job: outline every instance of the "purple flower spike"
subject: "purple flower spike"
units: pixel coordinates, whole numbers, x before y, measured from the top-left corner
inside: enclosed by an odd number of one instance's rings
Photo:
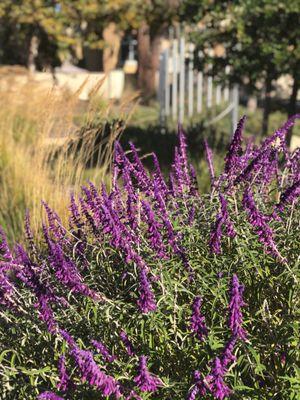
[[[267,217],[258,210],[257,208],[250,188],[247,188],[244,193],[243,198],[243,204],[248,214],[248,219],[250,223],[254,228],[258,236],[260,242],[264,245],[266,253],[272,254],[273,256],[278,258],[279,260],[283,262],[285,261],[279,252],[275,243],[273,236],[273,232],[269,225],[268,226],[269,217]]]
[[[133,390],[132,389],[128,396],[126,396],[125,400],[132,400],[130,399],[142,400],[142,398]]]
[[[244,126],[246,118],[245,114],[240,120],[235,131],[231,142],[227,153],[225,159],[225,165],[224,169],[227,174],[230,175],[235,175],[240,166],[240,158],[242,151],[242,133]]]
[[[239,284],[238,278],[235,273],[232,278],[231,289],[230,293],[231,297],[229,307],[229,326],[234,336],[243,340],[246,340],[246,333],[242,326],[243,319],[241,309],[245,304],[242,297],[244,288],[244,286]]]
[[[220,254],[221,252],[221,244],[222,228],[223,220],[222,216],[218,215],[214,226],[212,230],[210,235],[209,246],[211,252],[216,254]]]
[[[147,201],[143,200],[142,201],[143,215],[145,218],[148,225],[148,239],[153,250],[156,251],[158,256],[162,258],[166,258],[166,249],[162,239],[161,233],[160,232],[161,226],[158,222],[155,217],[155,215],[150,205]]]
[[[37,399],[40,400],[64,400],[63,398],[57,395],[53,392],[46,391],[48,392],[43,392],[43,393],[39,395]]]
[[[227,207],[227,201],[221,193],[219,196],[219,197],[221,205],[221,213],[226,229],[227,233],[229,237],[233,238],[237,235],[236,234],[232,221],[230,219]]]
[[[71,388],[72,384],[66,368],[66,361],[65,356],[62,355],[59,359],[58,364],[58,368],[60,380],[57,386],[58,390],[65,391],[67,391],[70,386]]]
[[[163,177],[160,167],[159,162],[155,153],[152,153],[154,166],[154,170],[153,177],[157,187],[164,199],[166,199],[168,195],[168,188],[166,183]]]
[[[208,375],[206,379],[209,384],[209,386],[210,390],[216,399],[221,400],[222,400],[227,397],[231,394],[231,391],[224,381],[224,373],[225,373],[220,360],[217,356],[214,361],[214,362],[210,375]]]
[[[2,256],[5,260],[6,261],[12,261],[13,259],[13,257],[8,245],[6,236],[1,226],[0,228],[0,256]]]
[[[124,345],[125,345],[127,353],[130,356],[134,356],[135,354],[135,350],[134,352],[133,346],[128,337],[126,333],[122,330],[120,333],[120,338]]]
[[[63,337],[68,343],[70,347],[70,354],[73,358],[80,372],[81,376],[83,382],[88,382],[91,386],[95,386],[104,396],[114,395],[117,399],[121,397],[120,389],[119,384],[113,377],[106,374],[102,371],[96,363],[91,352],[85,350],[81,350],[67,332],[61,330],[60,333]]]
[[[180,155],[182,168],[184,177],[185,177],[186,184],[189,184],[190,180],[190,178],[188,170],[188,166],[187,151],[186,152],[187,146],[187,140],[186,135],[181,124],[178,126],[179,136],[179,153]]]
[[[235,336],[233,336],[226,344],[223,351],[221,358],[222,367],[226,370],[226,369],[230,363],[235,361],[236,359],[235,355],[233,353],[234,348],[237,341],[237,337]]]
[[[113,355],[111,355],[107,348],[102,342],[94,340],[90,341],[99,352],[103,357],[103,358],[105,361],[110,363],[114,361],[117,357]]]
[[[147,313],[156,310],[157,306],[155,300],[150,284],[148,280],[147,275],[145,268],[140,269],[139,278],[139,292],[140,296],[138,300],[138,304],[140,309],[142,313]]]
[[[193,302],[192,309],[192,314],[190,322],[190,328],[197,337],[199,340],[203,340],[205,335],[206,337],[208,333],[208,331],[205,322],[205,318],[201,313],[201,298],[198,296],[196,296]]]
[[[30,211],[26,210],[25,219],[25,236],[29,244],[29,247],[32,252],[32,253],[36,255],[36,247],[34,243],[34,239],[33,234],[31,228],[30,221],[30,217],[29,212]]]
[[[210,148],[206,139],[204,141],[204,146],[206,159],[210,175],[211,182],[211,186],[213,186],[215,178],[215,173],[213,163],[213,157],[212,152]]]
[[[300,179],[293,184],[293,185],[288,188],[281,194],[279,203],[276,206],[277,209],[281,211],[283,211],[285,205],[290,204],[300,196]]]
[[[56,213],[57,212],[53,211],[45,201],[41,201],[46,211],[47,217],[48,219],[49,229],[55,239],[59,241],[60,240],[65,236],[66,232],[65,228],[63,228],[62,223],[59,217]]]
[[[200,372],[197,370],[195,371],[194,372],[194,381],[195,383],[191,390],[190,390],[188,395],[187,400],[195,400],[198,394],[200,398],[206,394],[206,388],[202,377],[201,376]]]
[[[6,266],[0,265],[0,304],[1,304],[9,308],[14,308],[14,303],[12,299],[13,299],[14,291],[13,286],[9,279],[9,278],[6,274],[7,270]]]
[[[149,372],[147,366],[147,357],[145,356],[141,356],[139,360],[139,365],[138,374],[134,379],[134,381],[142,392],[154,392],[158,390],[159,386],[162,386],[162,381],[157,377]]]

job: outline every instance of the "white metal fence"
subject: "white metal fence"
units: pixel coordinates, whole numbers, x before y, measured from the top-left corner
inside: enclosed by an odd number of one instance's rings
[[[187,44],[183,35],[178,39],[172,39],[170,47],[165,49],[160,55],[159,80],[158,97],[160,109],[160,124],[164,126],[169,118],[182,123],[187,119],[191,119],[196,115],[200,115],[204,110],[211,111],[217,106],[224,106],[224,109],[217,115],[206,122],[206,125],[211,125],[220,120],[230,113],[231,115],[232,129],[236,127],[238,120],[239,90],[238,85],[230,87],[228,83],[222,86],[209,74],[209,67],[206,72],[198,70],[194,66],[194,46],[191,42]],[[228,66],[224,72],[228,74]]]

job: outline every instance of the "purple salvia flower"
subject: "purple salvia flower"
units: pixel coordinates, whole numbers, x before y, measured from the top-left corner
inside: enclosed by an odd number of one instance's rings
[[[281,194],[279,203],[276,205],[276,209],[283,211],[285,205],[293,203],[300,195],[300,179],[293,184],[293,185],[288,188]]]
[[[188,166],[187,151],[186,152],[187,147],[187,143],[186,136],[183,130],[183,128],[181,124],[180,123],[178,127],[179,139],[179,152],[181,161],[183,176],[184,174],[186,184],[189,185],[190,181],[190,178]]]
[[[76,343],[75,341],[68,332],[62,329],[59,329],[59,333],[63,339],[67,342],[67,343],[72,349],[75,345],[76,347]]]
[[[271,136],[266,139],[265,140],[260,147],[256,152],[256,156],[250,163],[237,177],[233,183],[237,184],[243,181],[247,181],[249,182],[254,172],[256,172],[263,167],[267,165],[267,161],[271,150],[270,146],[275,143],[276,140],[279,139],[281,144],[281,148],[285,153],[285,137],[288,131],[294,124],[296,119],[300,118],[300,114],[297,114],[292,117],[280,128]]]
[[[160,192],[163,198],[166,199],[168,195],[168,188],[166,183],[163,177],[159,164],[157,157],[155,153],[152,153],[154,166],[154,171],[153,175],[156,186]]]
[[[128,396],[126,396],[125,400],[132,400],[130,399],[142,400],[142,398],[133,390],[131,390]]]
[[[222,194],[219,194],[219,197],[221,205],[221,213],[225,227],[226,227],[227,235],[232,238],[233,238],[237,235],[236,234],[232,221],[230,219],[227,207],[227,201]]]
[[[137,150],[132,142],[130,142],[130,148],[132,153],[134,165],[134,175],[140,187],[145,193],[149,194],[151,193],[151,189],[152,183],[149,177],[137,152]]]
[[[176,146],[174,157],[174,161],[172,165],[172,173],[171,177],[173,178],[172,185],[172,187],[173,195],[178,196],[182,195],[183,191],[183,189],[187,183],[183,165],[182,164],[182,160],[178,149]]]
[[[75,345],[71,350],[70,353],[73,357],[78,368],[80,372],[81,376],[83,382],[88,382],[92,386],[94,386],[102,392],[103,396],[109,396],[113,395],[117,398],[120,398],[121,396],[119,385],[117,381],[112,377],[108,375],[101,371],[99,367],[94,360],[92,353],[90,351],[82,350]]]
[[[98,225],[97,221],[94,219],[93,215],[90,214],[89,208],[85,200],[81,197],[79,197],[79,199],[81,210],[86,220],[92,229],[93,233],[97,238],[98,234],[98,229],[97,225]]]
[[[38,310],[40,319],[46,324],[47,328],[50,333],[55,333],[57,329],[57,323],[54,317],[54,316],[53,312],[50,306],[51,297],[47,294],[37,292],[36,294],[37,298],[37,302],[33,306]]]
[[[235,361],[236,359],[235,355],[233,353],[235,345],[237,341],[237,336],[234,336],[230,338],[230,339],[226,344],[222,353],[221,359],[221,363],[224,370],[226,370],[228,366],[230,363]]]
[[[215,178],[215,174],[213,162],[213,155],[211,150],[206,139],[205,138],[204,143],[205,155],[209,171],[210,175],[211,182],[211,186],[215,185],[214,184]]]
[[[258,236],[260,242],[264,245],[266,252],[271,254],[276,257],[283,262],[284,260],[277,248],[273,236],[273,232],[268,223],[269,218],[262,214],[257,208],[251,191],[249,187],[245,191],[243,196],[243,200],[242,202],[248,214],[248,218],[250,223],[255,229]]]
[[[225,164],[224,168],[225,172],[228,176],[232,175],[236,175],[236,173],[240,166],[240,157],[242,153],[242,134],[246,118],[245,114],[240,120],[235,131],[227,153],[225,159]]]
[[[242,326],[243,321],[241,308],[245,306],[245,304],[243,300],[243,296],[244,286],[240,284],[238,278],[235,273],[232,278],[230,295],[229,314],[229,327],[234,337],[239,338],[242,340],[246,340],[246,333]]]
[[[59,376],[60,380],[57,386],[58,390],[64,391],[64,392],[68,390],[72,385],[72,383],[68,374],[66,367],[66,361],[65,356],[61,355],[58,361],[58,368]]]
[[[26,286],[32,290],[37,300],[34,306],[38,311],[39,317],[46,325],[49,332],[53,333],[57,330],[57,326],[51,306],[52,303],[67,305],[65,301],[54,294],[46,279],[42,279],[41,268],[32,263],[27,253],[21,245],[15,245],[16,258],[15,273],[17,278],[21,280]]]
[[[170,193],[172,197],[175,198],[179,195],[180,191],[179,189],[178,191],[178,185],[175,178],[175,174],[174,172],[170,172],[169,177],[169,195]]]
[[[231,391],[227,385],[225,384],[224,379],[225,372],[222,366],[221,361],[217,356],[213,362],[213,366],[210,375],[207,376],[206,379],[209,385],[209,389],[216,399],[221,400],[222,400],[227,397],[231,394]]]
[[[234,180],[234,184],[237,184],[243,182],[251,182],[252,177],[254,173],[257,173],[262,167],[262,166],[266,165],[266,161],[269,157],[269,149],[268,151],[260,152],[255,156],[252,160],[242,171]]]
[[[155,300],[154,295],[152,291],[151,286],[148,280],[146,271],[143,267],[139,272],[139,294],[138,305],[142,313],[147,313],[156,310],[157,306]]]
[[[134,379],[134,381],[142,392],[153,392],[157,391],[160,386],[162,386],[162,382],[159,378],[154,375],[150,373],[147,367],[147,357],[143,355],[139,359],[139,363],[138,374]]]
[[[117,166],[119,170],[123,168],[125,157],[126,159],[126,156],[122,147],[119,142],[120,141],[115,141],[114,152],[114,165]]]
[[[26,210],[25,217],[25,236],[29,244],[29,247],[33,254],[36,255],[37,251],[36,250],[36,246],[35,246],[33,234],[31,228],[30,221],[30,217],[29,212],[30,211]]]
[[[261,147],[260,151],[263,151],[278,139],[279,139],[282,147],[283,152],[285,149],[285,140],[287,132],[292,128],[296,121],[296,119],[300,118],[300,114],[296,114],[292,116],[291,116],[274,134],[267,138],[265,140],[262,144]]]
[[[110,363],[117,359],[117,357],[113,355],[111,355],[109,351],[105,345],[102,342],[94,340],[90,340],[93,345],[99,352],[102,356],[104,360],[105,361]]]
[[[147,231],[148,235],[148,239],[153,250],[156,251],[158,256],[162,258],[166,258],[166,249],[162,239],[162,237],[160,233],[161,226],[155,218],[155,215],[150,205],[147,201],[143,200],[141,201],[143,212],[143,214],[146,220],[148,227]]]
[[[49,245],[50,255],[50,262],[55,272],[56,277],[58,281],[62,284],[66,286],[74,292],[90,297],[95,300],[99,300],[99,295],[92,290],[85,284],[82,282],[82,278],[74,262],[66,256],[65,256],[61,247],[58,243],[54,243],[50,241]]]
[[[287,168],[290,170],[292,177],[293,180],[296,181],[300,180],[300,147],[298,147],[291,155],[286,164]]]
[[[194,385],[189,392],[187,399],[188,400],[195,400],[198,394],[200,398],[201,397],[205,395],[206,395],[206,388],[202,377],[201,376],[200,372],[197,370],[195,370],[193,375]]]
[[[192,277],[194,271],[190,266],[186,256],[183,249],[179,246],[176,234],[173,228],[168,215],[164,199],[163,199],[158,187],[154,181],[154,196],[156,205],[156,209],[158,213],[162,220],[163,224],[166,229],[167,233],[167,238],[170,245],[176,254],[180,256],[191,277]]]
[[[13,284],[11,283],[9,278],[6,273],[8,269],[7,266],[4,266],[0,264],[0,305],[3,305],[9,308],[14,308],[13,296],[14,294]]]
[[[201,313],[201,304],[202,302],[200,297],[196,296],[193,302],[192,309],[192,313],[190,321],[190,328],[193,333],[199,340],[203,340],[205,335],[206,337],[208,333],[208,331],[205,322],[205,318]]]
[[[193,223],[195,219],[195,214],[196,210],[194,206],[190,206],[189,210],[188,211],[188,220],[187,222],[188,226],[191,226]]]
[[[53,392],[47,391],[48,392],[44,392],[37,397],[38,400],[64,400],[64,399]]]
[[[1,226],[0,229],[0,254],[5,260],[6,261],[12,261],[13,259],[13,257],[8,245],[6,236]]]
[[[126,351],[129,356],[134,356],[135,354],[135,350],[134,352],[133,346],[126,333],[122,330],[120,333],[120,338],[124,345],[125,345]]]
[[[53,211],[45,201],[41,201],[46,211],[49,227],[50,232],[52,233],[55,239],[59,241],[65,236],[66,232],[65,228],[63,228],[62,223],[56,212]]]
[[[215,223],[210,235],[209,246],[211,253],[220,254],[221,252],[221,243],[222,229],[223,219],[221,215],[218,215]]]
[[[82,350],[78,347],[74,339],[64,330],[60,329],[59,333],[68,344],[70,348],[70,354],[73,358],[80,372],[81,376],[83,382],[88,382],[91,386],[95,386],[102,392],[103,396],[108,396],[113,395],[117,398],[120,398],[121,396],[119,384],[114,378],[108,375],[101,371],[99,367],[96,363],[91,352],[90,351]]]
[[[76,229],[78,230],[82,228],[82,223],[78,205],[76,203],[75,197],[74,193],[71,194],[69,210],[70,211],[69,224],[71,228]]]
[[[190,165],[190,173],[191,179],[190,186],[190,190],[189,194],[192,196],[198,197],[199,196],[198,187],[197,177],[195,169],[193,165],[191,163]]]

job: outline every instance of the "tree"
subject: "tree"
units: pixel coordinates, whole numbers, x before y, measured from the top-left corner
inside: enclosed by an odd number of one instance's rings
[[[178,18],[178,14],[181,1],[179,0],[147,0],[141,2],[137,17],[137,20],[139,24],[138,35],[138,83],[146,99],[152,97],[155,92],[155,76],[159,66],[159,59],[160,45],[163,34],[167,31],[168,27]]]
[[[1,27],[0,38],[3,50],[2,54],[2,58],[4,62],[27,65],[29,69],[34,70],[38,66],[39,68],[52,67],[59,62],[58,57],[58,52],[60,44],[66,39],[64,32],[65,26],[64,21],[60,16],[56,0],[16,0],[12,2],[8,0],[2,0],[0,6],[0,21]]]
[[[260,0],[226,1],[221,2],[215,1],[205,1],[197,8],[196,0],[185,0],[182,16],[195,23],[202,22],[206,29],[194,33],[194,38],[197,42],[198,48],[204,52],[206,59],[210,58],[208,50],[220,42],[225,47],[225,55],[221,57],[216,57],[209,59],[213,64],[215,73],[221,75],[225,65],[228,64],[232,67],[230,77],[233,82],[242,82],[250,92],[257,91],[259,83],[264,82],[264,112],[262,129],[263,133],[267,132],[270,109],[270,96],[274,80],[283,74],[289,74],[293,77],[294,83],[288,112],[289,116],[296,111],[296,100],[299,83],[299,69],[300,53],[297,39],[300,33],[299,15],[300,11],[300,4],[298,0],[293,0],[286,2],[275,0]],[[188,12],[189,6],[193,7],[192,18]]]

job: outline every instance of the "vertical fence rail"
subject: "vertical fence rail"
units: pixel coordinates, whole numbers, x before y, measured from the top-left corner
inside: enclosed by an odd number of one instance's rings
[[[238,122],[239,89],[238,85],[230,86],[227,79],[223,85],[213,79],[211,72],[211,65],[209,65],[207,74],[195,66],[197,60],[201,58],[201,54],[197,53],[197,57],[195,60],[194,49],[195,46],[191,43],[186,43],[184,35],[177,30],[176,36],[172,30],[170,47],[164,50],[160,55],[158,95],[160,118],[160,123],[162,126],[166,125],[169,115],[175,121],[182,123],[186,120],[193,118],[195,114],[201,114],[205,109],[212,118],[205,124],[208,126],[221,120],[230,113],[232,129],[234,130]],[[215,110],[216,106],[222,106],[223,110],[217,116]],[[230,66],[225,67],[225,76],[230,74]]]
[[[184,36],[180,36],[180,55],[179,76],[179,122],[182,123],[184,122],[184,118],[185,112],[184,114],[185,104],[185,40]]]
[[[170,87],[171,89],[169,82],[169,49],[167,48],[164,53],[164,69],[165,73],[164,86],[165,94],[164,98],[165,102],[165,114],[167,118],[170,114]]]
[[[188,115],[190,119],[193,115],[194,107],[194,55],[193,50],[194,52],[194,46],[190,44],[189,51],[188,73]]]
[[[173,120],[177,120],[178,104],[178,40],[177,38],[173,40],[172,53],[172,114]]]
[[[203,96],[203,74],[201,71],[197,71],[197,104],[196,109],[199,114],[202,112]]]

